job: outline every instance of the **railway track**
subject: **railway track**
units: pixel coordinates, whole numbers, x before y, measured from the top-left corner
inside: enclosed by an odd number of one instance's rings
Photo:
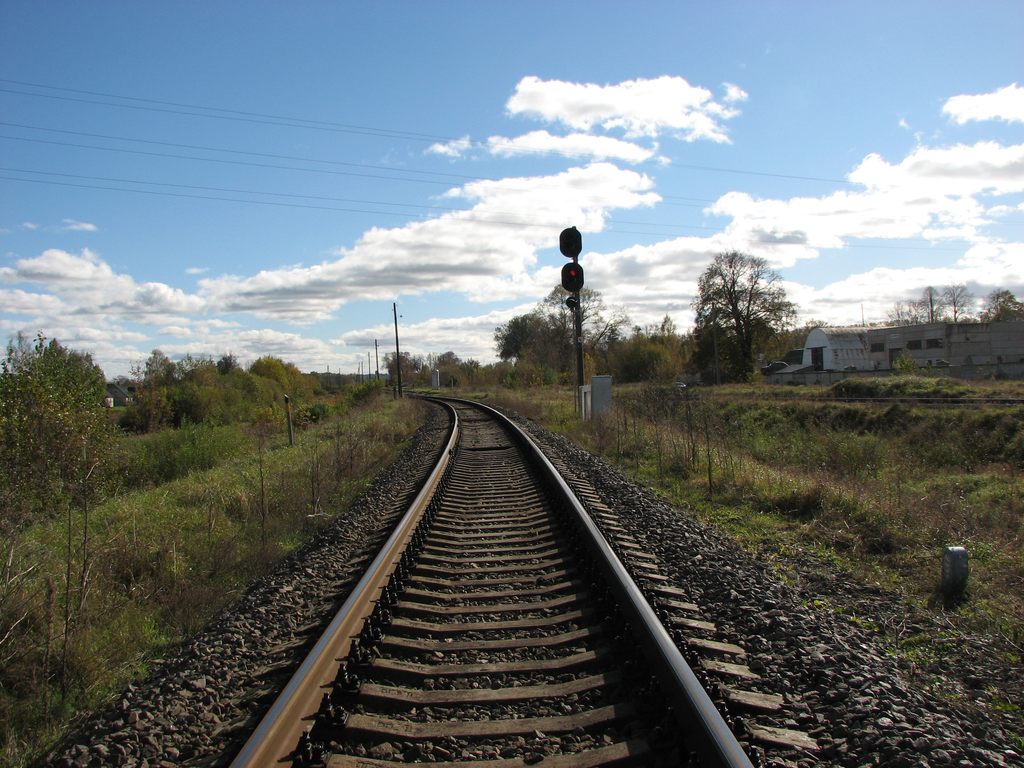
[[[324,765],[334,768],[371,768],[416,761],[505,767],[539,764],[561,768],[612,765],[680,765],[751,766],[750,760],[641,591],[585,509],[533,443],[494,412],[468,403],[451,402],[453,433],[427,483],[324,634],[233,762],[233,766]],[[661,590],[662,608],[693,609],[656,580],[647,589]],[[728,674],[743,677],[743,666],[714,661]],[[684,617],[675,622],[702,624]]]

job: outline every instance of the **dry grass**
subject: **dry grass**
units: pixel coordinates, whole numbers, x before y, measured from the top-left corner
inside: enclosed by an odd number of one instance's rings
[[[992,404],[969,408],[880,404],[845,404],[820,401],[827,391],[786,388],[785,400],[774,387],[745,385],[681,394],[673,388],[616,388],[614,411],[602,420],[581,424],[574,418],[571,389],[550,389],[494,394],[492,398],[569,437],[711,522],[754,549],[766,544],[810,546],[855,572],[899,590],[926,610],[945,611],[971,630],[1001,636],[1021,650],[1024,643],[1024,408]],[[971,576],[966,594],[952,602],[939,592],[941,553],[945,545],[966,545],[971,557]],[[1024,391],[1020,382],[956,384],[956,393],[974,397],[1015,396]],[[930,391],[928,381],[918,382],[915,390]]]

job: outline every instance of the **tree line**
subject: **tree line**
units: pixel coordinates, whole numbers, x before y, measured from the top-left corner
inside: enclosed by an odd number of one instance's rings
[[[959,283],[938,289],[928,285],[917,300],[897,301],[886,315],[890,325],[901,326],[940,322],[999,322],[1024,320],[1024,304],[1008,289],[996,289],[989,293],[981,304],[965,284]]]
[[[809,329],[826,324],[811,320],[797,325],[797,306],[787,299],[780,276],[761,258],[731,250],[717,255],[698,280],[698,293],[692,303],[696,321],[691,329],[681,333],[667,315],[660,323],[644,327],[632,325],[624,311],[607,309],[599,293],[585,287],[581,293],[586,374],[607,373],[622,382],[666,380],[682,375],[699,376],[705,382],[745,381],[755,377],[759,362],[782,359],[790,349],[802,347]],[[565,382],[572,381],[573,333],[571,314],[565,304],[568,293],[557,287],[530,312],[514,317],[494,330],[495,347],[501,361],[512,366],[500,371],[500,380],[508,385]],[[955,284],[939,289],[927,287],[918,301],[896,302],[887,318],[891,326],[937,322],[987,322],[1024,320],[1024,305],[1007,289],[994,290],[980,303],[964,284]]]

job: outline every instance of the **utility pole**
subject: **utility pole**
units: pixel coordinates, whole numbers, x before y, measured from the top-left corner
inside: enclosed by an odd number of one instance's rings
[[[378,342],[376,338],[374,341],[375,351],[374,349],[375,361],[375,380],[379,382],[379,355]]]
[[[713,344],[715,379],[716,385],[721,385],[721,380],[719,362],[718,335],[717,314],[713,316],[712,328]]]
[[[397,304],[393,302],[393,309],[395,332],[396,358],[396,368],[397,398],[403,397],[402,389],[401,370],[401,363],[398,328]]]

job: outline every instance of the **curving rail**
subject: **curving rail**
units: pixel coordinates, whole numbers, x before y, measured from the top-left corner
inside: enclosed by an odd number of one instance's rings
[[[750,768],[751,762],[633,579],[572,491],[533,441],[498,412],[475,402],[444,400],[453,417],[450,439],[430,479],[329,627],[231,765],[328,765],[334,768],[366,768],[419,758],[456,765],[525,765],[537,762],[565,768],[617,764],[658,764],[667,754],[673,763],[695,757],[698,765]],[[561,751],[544,755],[518,749],[529,737],[546,741],[563,732]],[[656,680],[657,693],[647,688],[636,668],[645,668]],[[395,743],[410,744],[407,754],[392,754]],[[577,736],[587,730],[596,734],[591,744]]]

